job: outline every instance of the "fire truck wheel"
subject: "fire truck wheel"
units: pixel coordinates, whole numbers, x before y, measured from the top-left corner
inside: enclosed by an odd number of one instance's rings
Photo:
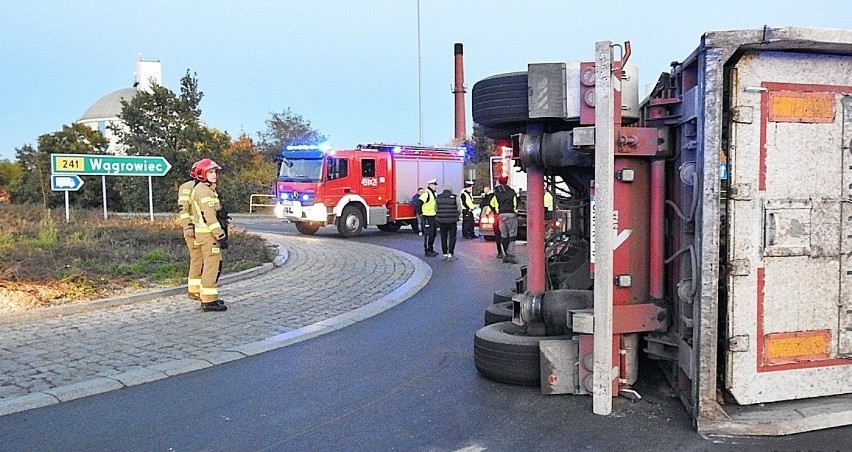
[[[484,318],[484,326],[487,326],[496,323],[511,321],[513,313],[512,308],[512,302],[508,301],[490,305],[485,311]]]
[[[510,322],[500,322],[483,327],[476,332],[474,343],[474,355],[475,367],[483,377],[496,381],[507,383],[530,386],[540,386],[540,362],[539,341],[543,339],[569,339],[571,336],[524,336],[521,327]]]
[[[529,121],[528,92],[528,78],[527,71],[495,75],[481,80],[474,85],[472,92],[472,114],[474,122],[482,126],[507,132],[525,122]]]
[[[495,304],[508,301],[511,302],[513,296],[517,293],[511,289],[501,289],[503,290],[498,290],[494,292],[493,299],[493,303]]]
[[[401,229],[402,225],[400,222],[394,221],[392,221],[384,225],[377,225],[377,227],[380,231],[387,232],[395,232]]]
[[[356,206],[350,205],[344,208],[338,222],[338,230],[341,235],[345,237],[355,237],[361,234],[364,224],[364,217],[360,210]]]
[[[295,225],[297,230],[302,234],[309,235],[313,235],[319,230],[320,226],[318,223],[302,222],[296,222]]]

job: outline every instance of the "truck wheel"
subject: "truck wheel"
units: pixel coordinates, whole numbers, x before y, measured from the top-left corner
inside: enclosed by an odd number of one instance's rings
[[[487,326],[496,323],[511,321],[513,315],[512,302],[508,301],[490,305],[485,311],[484,316],[484,326]]]
[[[512,289],[501,289],[503,290],[498,290],[494,292],[493,299],[494,304],[505,302],[511,302],[513,296],[517,293]]]
[[[360,210],[356,206],[350,205],[343,208],[342,215],[338,221],[338,230],[341,235],[348,238],[360,235],[365,222],[364,217]]]
[[[543,339],[569,339],[571,336],[526,336],[520,326],[516,325],[511,322],[500,322],[483,327],[476,332],[474,343],[474,355],[475,367],[483,377],[496,381],[507,383],[530,386],[540,386],[540,362],[539,341]]]
[[[493,135],[509,136],[517,130],[522,131],[525,123],[529,121],[528,93],[528,76],[526,71],[510,73],[498,74],[481,80],[473,85],[472,96],[472,115],[474,122],[482,126],[498,130],[489,131]]]
[[[400,222],[396,221],[392,221],[384,225],[377,225],[377,227],[380,231],[387,232],[394,232],[399,231],[402,225]]]
[[[309,235],[313,235],[320,229],[320,224],[316,223],[308,222],[295,222],[296,229],[302,234]]]

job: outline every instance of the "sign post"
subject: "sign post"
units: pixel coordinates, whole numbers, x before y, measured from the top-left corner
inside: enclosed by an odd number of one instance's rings
[[[72,175],[82,182],[77,175],[102,175],[102,182],[104,218],[107,219],[106,192],[105,176],[148,176],[149,182],[149,209],[151,221],[153,221],[153,202],[151,176],[164,176],[171,169],[171,165],[163,156],[129,156],[107,155],[71,154],[51,154],[51,161],[52,178],[57,176]]]
[[[76,174],[72,174],[68,175],[51,175],[51,189],[54,191],[64,191],[65,205],[65,215],[66,223],[70,223],[69,191],[77,191],[84,183],[82,179]]]

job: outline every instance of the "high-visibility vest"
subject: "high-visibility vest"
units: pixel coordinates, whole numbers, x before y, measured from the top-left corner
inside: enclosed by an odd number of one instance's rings
[[[435,194],[428,187],[421,196],[420,194],[420,198],[422,205],[421,209],[424,216],[435,216],[437,213],[436,209],[436,205]]]
[[[544,196],[544,207],[546,211],[553,211],[553,197],[551,193],[549,191],[545,191]]]
[[[461,202],[462,204],[462,208],[466,210],[473,210],[475,206],[473,200],[472,195],[465,190],[463,190],[460,195]]]

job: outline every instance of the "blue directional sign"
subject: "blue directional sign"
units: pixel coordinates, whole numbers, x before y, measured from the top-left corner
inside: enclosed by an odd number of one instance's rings
[[[82,179],[76,174],[60,174],[62,175],[52,174],[51,177],[51,187],[53,191],[77,191],[84,183]]]

